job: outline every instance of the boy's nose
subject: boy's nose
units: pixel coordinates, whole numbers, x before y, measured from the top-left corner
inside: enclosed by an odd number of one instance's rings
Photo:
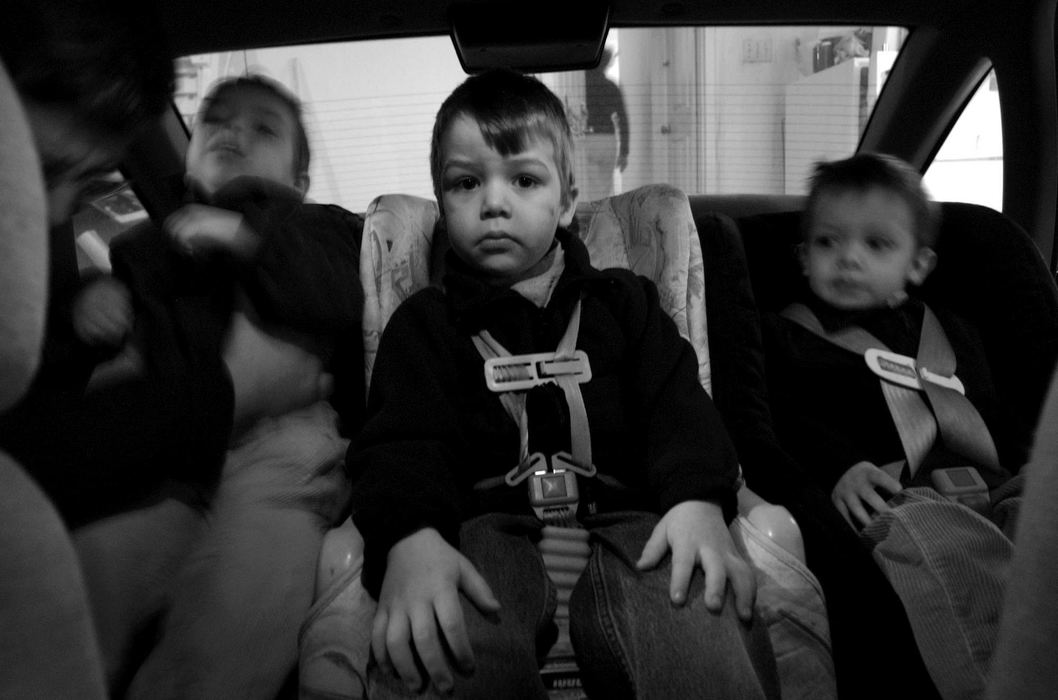
[[[838,258],[840,263],[847,267],[858,267],[861,262],[861,249],[855,244],[848,243],[841,246]]]
[[[486,182],[483,186],[482,213],[483,218],[499,216],[505,216],[508,212],[508,206],[507,202],[506,191],[501,183],[493,182]]]

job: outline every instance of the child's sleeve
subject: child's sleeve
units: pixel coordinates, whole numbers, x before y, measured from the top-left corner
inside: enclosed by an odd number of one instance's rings
[[[459,396],[466,395],[465,386],[459,388],[451,334],[438,330],[446,317],[442,295],[436,290],[430,290],[428,299],[421,293],[402,304],[392,316],[383,335],[372,376],[368,407],[369,418],[351,444],[346,463],[353,480],[353,518],[365,541],[364,585],[376,598],[385,572],[387,553],[396,542],[424,527],[434,527],[452,546],[458,546],[458,532],[466,507],[468,465],[455,462],[455,455],[474,455],[460,423]]]
[[[735,495],[739,480],[739,467],[734,447],[717,409],[699,382],[697,360],[693,346],[681,337],[674,323],[661,309],[656,286],[644,278],[638,278],[626,306],[627,321],[637,359],[635,373],[636,390],[647,447],[648,479],[662,513],[685,500],[709,500],[719,503],[729,521],[736,513]]]
[[[265,320],[293,327],[310,333],[331,334],[352,328],[359,329],[363,303],[363,296],[359,276],[359,251],[363,223],[362,218],[338,206],[282,202],[270,206],[257,204],[242,209],[247,223],[260,237],[260,244],[252,265],[241,272],[241,280],[255,307]]]

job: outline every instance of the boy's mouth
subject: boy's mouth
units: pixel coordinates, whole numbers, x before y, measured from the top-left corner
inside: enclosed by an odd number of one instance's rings
[[[241,149],[238,144],[230,141],[222,141],[211,145],[209,151],[225,154],[230,154],[236,156],[242,156],[243,154]]]

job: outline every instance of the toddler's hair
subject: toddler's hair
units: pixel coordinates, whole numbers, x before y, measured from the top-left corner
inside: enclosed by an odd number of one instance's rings
[[[263,75],[250,74],[222,79],[213,85],[201,105],[198,117],[202,115],[212,101],[225,91],[247,88],[263,90],[276,98],[292,113],[295,128],[294,171],[296,175],[303,175],[308,173],[311,155],[307,132],[304,124],[302,103],[297,97],[280,83]]]
[[[939,220],[939,209],[926,192],[920,175],[910,164],[894,156],[875,153],[860,153],[846,159],[817,163],[814,172],[809,181],[810,189],[802,223],[802,231],[806,236],[810,229],[818,201],[823,194],[849,191],[863,193],[874,188],[882,189],[898,197],[904,202],[912,216],[915,237],[919,246],[933,246],[936,239]]]
[[[0,56],[18,91],[24,98],[69,112],[73,118],[95,132],[110,137],[125,137],[161,115],[170,103],[174,80],[173,64],[161,26],[151,4],[139,0],[5,0],[3,7],[3,20],[0,24]]]
[[[572,170],[573,152],[572,135],[562,102],[555,94],[536,78],[509,70],[495,69],[470,77],[454,90],[440,107],[435,120],[432,139],[430,161],[434,191],[438,202],[442,201],[441,171],[443,166],[442,139],[454,121],[464,115],[476,122],[486,143],[504,156],[516,154],[526,150],[530,138],[539,137],[547,139],[553,147],[562,187],[562,205],[569,205],[575,194],[575,178]]]

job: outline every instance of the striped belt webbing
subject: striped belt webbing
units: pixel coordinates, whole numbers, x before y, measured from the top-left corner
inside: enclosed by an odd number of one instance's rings
[[[921,392],[880,378],[881,388],[900,438],[908,464],[909,477],[913,477],[939,434],[946,447],[977,465],[998,472],[1002,472],[993,440],[980,414],[964,394],[950,387],[929,380],[930,373],[947,379],[955,375],[956,363],[954,352],[939,322],[928,306],[924,305],[924,311],[918,351],[914,361],[920,376]],[[872,348],[888,350],[884,344],[863,328],[851,327],[832,333],[827,332],[811,309],[802,304],[794,304],[783,310],[782,315],[828,341],[860,355]],[[928,399],[928,405],[922,396],[923,392]]]

